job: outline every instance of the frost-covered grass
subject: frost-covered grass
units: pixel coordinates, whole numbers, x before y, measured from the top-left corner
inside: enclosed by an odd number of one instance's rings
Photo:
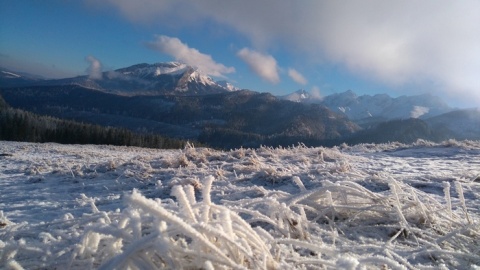
[[[396,144],[342,146],[335,148],[308,148],[301,145],[287,148],[238,149],[226,152],[188,146],[182,150],[164,150],[103,146],[85,146],[0,142],[0,268],[23,269],[153,269],[158,268],[183,269],[373,269],[478,269],[480,265],[480,142],[464,141],[449,141],[439,144],[419,140],[413,145]]]

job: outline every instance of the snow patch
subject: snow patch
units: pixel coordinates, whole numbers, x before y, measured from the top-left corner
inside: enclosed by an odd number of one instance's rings
[[[16,78],[20,78],[21,76],[10,72],[4,71],[0,71],[10,77]]]
[[[159,63],[150,65],[148,64],[144,64],[138,65],[123,69],[117,70],[125,75],[137,76],[142,78],[147,77],[153,76],[154,77],[162,75],[180,75],[184,73],[189,67],[185,64],[174,62],[169,62],[165,63]]]
[[[216,83],[228,91],[230,91],[231,92],[241,90],[230,83],[224,80],[222,81],[217,81]]]
[[[12,268],[102,269],[123,268],[141,269],[164,268],[249,269],[384,269],[448,268],[459,269],[480,267],[478,244],[480,237],[480,192],[479,177],[480,142],[451,140],[440,144],[424,141],[409,145],[399,143],[347,145],[331,148],[308,148],[302,145],[286,148],[237,149],[229,151],[219,151],[207,148],[196,148],[190,144],[183,150],[161,150],[126,147],[0,142],[0,153],[12,153],[1,157],[0,190],[7,190],[0,201],[0,265]]]
[[[197,71],[193,71],[190,75],[190,78],[189,76],[190,81],[194,81],[201,84],[206,85],[204,86],[211,85],[216,85],[216,83],[209,77],[201,74]]]

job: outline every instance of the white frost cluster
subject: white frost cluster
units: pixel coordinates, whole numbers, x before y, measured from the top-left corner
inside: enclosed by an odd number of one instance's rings
[[[480,156],[480,142],[447,142],[440,144],[420,141],[412,145],[399,144],[344,146],[337,148],[309,148],[305,147],[240,149],[224,152],[190,146],[181,151],[173,151],[97,146],[70,146],[29,144],[0,142],[0,152],[20,153],[2,157],[5,171],[0,174],[0,188],[20,191],[29,190],[32,194],[2,194],[0,218],[0,267],[15,269],[29,268],[110,269],[334,269],[462,269],[480,266],[480,216],[478,197],[480,190],[478,160]],[[71,199],[61,200],[53,195],[70,189]],[[63,156],[56,164],[45,161],[53,155]],[[38,198],[32,211],[21,207]],[[40,209],[44,211],[42,216],[35,215]]]
[[[253,269],[276,269],[276,263],[270,252],[270,247],[241,217],[224,206],[212,204],[208,199],[209,194],[204,194],[202,201],[196,203],[193,187],[189,185],[184,187],[175,186],[173,192],[179,204],[174,206],[163,204],[158,200],[147,199],[135,190],[126,199],[128,206],[122,213],[109,222],[104,221],[96,224],[84,235],[81,244],[77,246],[72,264],[78,266],[91,257],[94,264],[88,267],[94,267],[99,264],[101,269],[115,269],[119,268],[140,269],[191,269],[209,265],[226,269],[242,269],[246,267]]]

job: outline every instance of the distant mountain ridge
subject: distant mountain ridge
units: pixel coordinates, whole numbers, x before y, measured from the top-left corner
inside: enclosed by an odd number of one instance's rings
[[[119,94],[131,96],[138,95],[199,95],[229,92],[239,90],[225,80],[218,83],[208,76],[202,73],[195,68],[186,64],[175,62],[165,62],[167,63],[145,64],[137,64],[132,66],[111,71],[102,72],[93,76],[87,75],[70,78],[51,80],[28,80],[21,82],[12,78],[7,78],[8,73],[2,72],[3,76],[0,82],[2,87],[45,85],[53,86],[58,85],[78,85],[87,88],[109,93]]]
[[[40,76],[29,74],[28,73],[12,71],[8,69],[0,67],[0,87],[9,87],[22,86],[36,84],[40,83],[45,79]]]
[[[386,94],[368,95],[363,95],[359,96],[350,90],[342,93],[336,93],[322,98],[313,96],[305,90],[298,91],[281,97],[283,99],[305,103],[315,103],[323,105],[338,113],[344,114],[350,119],[360,124],[369,123],[376,123],[391,120],[398,119],[419,118],[424,119],[452,111],[451,107],[438,97],[429,94],[425,94],[412,96],[402,96],[394,98]]]
[[[480,108],[470,109],[457,110],[433,117],[425,120],[433,129],[439,130],[443,130],[448,131],[452,138],[461,139],[480,140]]]
[[[304,90],[299,90],[293,93],[279,97],[283,99],[299,103],[324,105],[333,111],[342,114],[363,128],[363,129],[345,140],[351,143],[381,143],[390,141],[413,142],[417,139],[424,139],[434,141],[439,141],[449,139],[462,139],[480,140],[480,109],[455,109],[449,106],[441,98],[428,94],[409,96],[402,96],[393,98],[386,94],[368,95],[359,96],[350,90],[342,93],[337,93],[323,97],[314,96]]]

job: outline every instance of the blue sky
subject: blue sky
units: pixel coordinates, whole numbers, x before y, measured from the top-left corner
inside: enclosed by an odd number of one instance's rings
[[[0,0],[0,66],[14,70],[27,72],[55,78],[85,75],[90,65],[95,62],[104,71],[126,67],[134,64],[170,61],[179,61],[194,65],[218,80],[226,79],[238,87],[281,95],[302,89],[316,93],[322,96],[351,89],[358,94],[387,93],[394,96],[430,93],[440,96],[454,106],[467,107],[480,107],[480,8],[480,2],[475,0],[445,1],[393,1],[371,0],[360,1],[270,0],[259,1],[249,0],[238,1],[208,0],[189,1],[141,0],[136,1],[124,0],[74,0],[14,1]]]

